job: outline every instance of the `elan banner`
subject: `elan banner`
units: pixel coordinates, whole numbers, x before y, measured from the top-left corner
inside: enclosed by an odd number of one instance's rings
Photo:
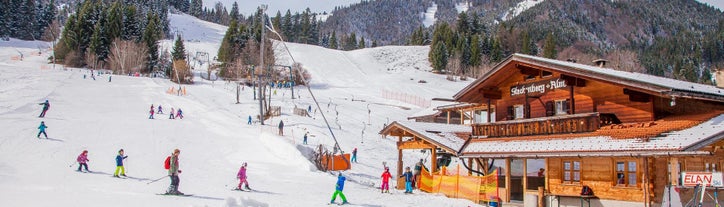
[[[703,184],[709,187],[724,187],[723,178],[721,172],[682,172],[682,186],[695,186],[698,184]]]
[[[562,88],[564,88],[568,86],[565,80],[558,78],[546,80],[516,86],[512,86],[510,90],[512,96],[517,96],[527,94],[540,94],[545,93],[551,90]]]

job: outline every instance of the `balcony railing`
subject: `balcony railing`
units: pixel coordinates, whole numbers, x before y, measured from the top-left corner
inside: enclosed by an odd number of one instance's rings
[[[597,131],[600,127],[600,122],[599,113],[587,113],[583,114],[578,114],[537,118],[503,121],[493,123],[473,124],[473,137],[512,137],[517,136],[540,135],[575,133]]]

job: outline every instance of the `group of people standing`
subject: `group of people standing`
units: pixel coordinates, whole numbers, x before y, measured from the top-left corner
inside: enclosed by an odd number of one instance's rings
[[[169,115],[169,119],[173,119],[178,118],[183,119],[183,112],[179,107],[176,111],[174,108],[171,108]],[[163,114],[163,109],[161,105],[158,105],[157,111],[153,104],[152,103],[149,113],[150,113],[149,119],[154,119],[154,114]]]

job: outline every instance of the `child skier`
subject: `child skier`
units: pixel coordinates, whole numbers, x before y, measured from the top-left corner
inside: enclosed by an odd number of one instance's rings
[[[303,140],[303,144],[306,145],[307,145],[307,141],[309,132],[306,132],[304,135]]]
[[[120,149],[115,159],[116,159],[116,165],[117,167],[115,171],[113,176],[115,177],[119,177],[119,170],[121,174],[120,175],[125,177],[126,176],[125,171],[123,164],[123,160],[127,158],[129,156],[124,156],[124,150],[122,149]]]
[[[175,114],[174,116],[175,111],[174,108],[171,108],[169,119],[175,119]]]
[[[178,191],[178,189],[180,181],[178,175],[181,171],[179,168],[178,157],[180,153],[180,149],[175,149],[173,153],[170,157],[168,173],[171,180],[171,183],[166,194],[177,195],[184,195],[182,192]]]
[[[352,152],[352,156],[350,162],[358,163],[357,162],[357,148],[354,148]]]
[[[244,162],[239,170],[237,174],[237,177],[240,181],[237,188],[234,190],[242,190],[242,184],[244,184],[244,189],[248,190],[250,191],[251,189],[249,188],[247,179],[246,172],[247,163],[245,162]]]
[[[39,103],[39,105],[43,105],[42,111],[39,116],[40,118],[44,117],[46,113],[49,109],[49,107],[50,105],[48,100],[44,100],[46,101],[42,103]]]
[[[158,107],[157,113],[159,114],[163,114],[162,107],[160,104]]]
[[[343,191],[344,185],[344,183],[346,179],[342,174],[341,171],[338,175],[338,180],[336,184],[336,189],[332,197],[330,204],[335,203],[335,201],[338,194],[342,199],[343,200],[342,204],[346,204],[348,203],[346,198],[342,191]]]
[[[47,140],[48,137],[47,134],[45,131],[46,128],[49,128],[45,125],[44,121],[41,121],[40,126],[38,128],[39,130],[39,132],[37,136],[38,139],[41,134],[43,134]]]
[[[405,193],[412,193],[412,183],[414,180],[414,178],[409,166],[407,167],[406,168],[406,172],[401,176],[399,177],[404,177],[405,179]]]
[[[78,172],[82,172],[81,169],[81,167],[84,167],[86,172],[90,172],[88,169],[87,161],[88,162],[89,162],[89,158],[88,160],[87,157],[88,152],[89,151],[85,150],[77,157],[77,161],[79,164],[79,166],[77,170]]]
[[[183,116],[182,111],[179,107],[179,109],[177,109],[176,113],[176,117],[182,119],[183,119]]]
[[[154,119],[153,114],[154,116],[154,108],[153,103],[150,108],[149,114],[150,113],[149,119]]]
[[[392,177],[388,167],[385,167],[385,170],[381,176],[382,180],[382,184],[380,188],[381,189],[381,193],[389,193],[389,179]]]
[[[248,117],[248,122],[247,123],[248,125],[252,125],[252,117],[250,114]]]

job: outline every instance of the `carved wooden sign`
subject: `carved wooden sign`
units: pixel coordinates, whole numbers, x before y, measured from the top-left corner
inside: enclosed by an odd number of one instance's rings
[[[568,86],[565,80],[560,78],[556,78],[554,79],[544,80],[526,84],[511,86],[510,93],[511,91],[511,96],[517,96],[527,94],[542,94],[555,89],[564,88]]]

